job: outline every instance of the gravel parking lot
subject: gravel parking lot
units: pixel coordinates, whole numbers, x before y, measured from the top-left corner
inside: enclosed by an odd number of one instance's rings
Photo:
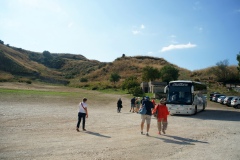
[[[168,120],[169,124],[166,135],[158,135],[156,119],[152,117],[150,132],[150,136],[140,135],[140,115],[129,112],[130,106],[130,99],[124,96],[109,94],[104,94],[94,91],[89,91],[73,88],[64,87],[31,85],[7,83],[0,83],[0,88],[30,89],[75,92],[79,93],[79,97],[59,96],[48,96],[0,94],[0,159],[57,159],[85,159],[89,160],[96,159],[98,160],[103,159],[120,160],[125,159],[143,160],[141,159],[157,160],[161,159],[168,160],[176,159],[193,160],[204,160],[208,159],[215,160],[240,160],[240,149],[239,145],[240,141],[240,110],[229,107],[213,102],[209,102],[206,110],[193,116],[169,116]],[[88,95],[89,115],[86,124],[86,132],[75,130],[77,119],[78,104],[84,95]],[[117,113],[116,104],[119,97],[123,99],[123,108],[121,113]]]

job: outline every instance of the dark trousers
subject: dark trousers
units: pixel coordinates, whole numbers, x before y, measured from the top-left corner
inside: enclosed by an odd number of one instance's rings
[[[121,112],[121,107],[117,107],[117,111],[118,113]]]
[[[78,112],[78,117],[77,128],[79,128],[81,121],[82,118],[83,120],[82,125],[82,129],[85,129],[85,123],[86,113],[84,113]]]

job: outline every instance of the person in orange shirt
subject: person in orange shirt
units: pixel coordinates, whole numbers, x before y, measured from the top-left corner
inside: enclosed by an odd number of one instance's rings
[[[152,111],[152,113],[153,115],[156,111],[157,113],[157,118],[158,132],[159,130],[158,134],[161,134],[161,130],[165,135],[166,133],[167,126],[168,124],[167,117],[169,114],[168,108],[167,108],[166,104],[166,100],[167,99],[163,98],[160,100],[160,104],[156,105]]]
[[[154,98],[152,98],[152,102],[155,107],[156,104]]]

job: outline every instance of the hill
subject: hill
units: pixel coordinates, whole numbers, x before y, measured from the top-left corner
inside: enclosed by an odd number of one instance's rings
[[[67,54],[52,54],[46,51],[42,53],[34,52],[18,48],[0,44],[0,74],[1,72],[0,81],[18,80],[25,79],[33,80],[37,80],[45,82],[54,83],[68,84],[70,83],[69,79],[74,78],[75,75],[81,76],[87,74],[101,66],[106,64],[101,62],[93,60],[87,60],[84,56],[80,55]]]
[[[25,82],[38,81],[56,84],[61,84],[78,87],[85,87],[90,85],[94,86],[104,85],[109,86],[113,85],[109,83],[109,78],[112,73],[118,73],[121,77],[121,81],[115,84],[118,88],[126,78],[130,76],[137,76],[140,83],[141,82],[142,76],[142,69],[147,66],[151,66],[155,68],[161,69],[164,65],[171,65],[178,69],[180,74],[179,79],[197,80],[202,81],[207,81],[216,77],[211,73],[212,67],[200,70],[195,71],[191,71],[180,67],[170,63],[162,58],[146,56],[136,56],[132,57],[124,56],[117,58],[112,62],[100,62],[96,60],[90,60],[82,55],[78,55],[67,53],[52,53],[45,51],[42,53],[25,50],[21,48],[12,47],[8,45],[0,44],[0,81],[14,81]],[[236,70],[236,66],[232,66],[231,70]],[[81,81],[81,79],[84,79],[88,82]]]

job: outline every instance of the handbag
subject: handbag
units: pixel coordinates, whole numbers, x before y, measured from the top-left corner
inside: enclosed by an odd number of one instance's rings
[[[138,113],[144,115],[145,115],[147,111],[145,105],[143,105],[142,108],[140,108]]]

